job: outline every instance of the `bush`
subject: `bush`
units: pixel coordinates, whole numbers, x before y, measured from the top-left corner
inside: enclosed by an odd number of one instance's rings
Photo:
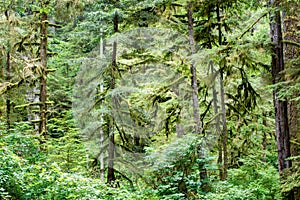
[[[199,163],[207,163],[210,159],[209,155],[202,158],[204,159],[199,159],[197,153],[197,146],[199,143],[199,137],[192,135],[187,135],[182,138],[177,138],[173,141],[165,145],[160,149],[153,151],[150,149],[148,149],[148,153],[147,160],[151,163],[150,167],[147,171],[148,177],[147,181],[149,186],[153,188],[158,195],[163,199],[174,199],[193,198],[197,198],[197,193],[200,189],[201,183],[199,179]]]
[[[62,200],[66,199],[71,200],[100,199],[115,200],[132,199],[136,200],[151,199],[160,199],[153,195],[151,190],[142,190],[144,189],[134,190],[132,187],[122,183],[117,184],[121,187],[112,187],[107,185],[98,179],[86,177],[78,172],[74,173],[66,173],[64,169],[61,169],[60,165],[52,160],[51,162],[47,162],[47,157],[38,147],[38,139],[35,135],[26,133],[29,128],[20,129],[21,126],[16,126],[17,128],[8,135],[2,132],[0,144],[0,199],[19,200],[28,200],[32,199],[45,200]]]
[[[227,181],[221,182],[217,182],[213,184],[212,191],[204,196],[202,194],[201,199],[214,200],[226,200],[224,199],[233,200],[272,200],[281,199],[280,193],[279,176],[277,170],[269,163],[260,162],[258,158],[248,157],[244,159],[239,160],[244,164],[240,168],[228,170],[228,177]]]

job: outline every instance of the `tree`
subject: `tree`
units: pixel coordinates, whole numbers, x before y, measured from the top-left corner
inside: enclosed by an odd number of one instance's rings
[[[279,90],[274,88],[273,94],[275,113],[276,137],[277,142],[278,158],[278,169],[280,174],[282,175],[284,169],[292,167],[292,161],[287,159],[291,156],[290,149],[290,135],[289,130],[288,117],[287,100],[278,98],[278,94]],[[271,14],[270,23],[270,32],[272,44],[272,60],[271,65],[272,69],[273,85],[284,81],[284,77],[282,73],[284,70],[284,63],[283,44],[282,27],[281,29],[282,24],[280,10],[276,10]],[[278,9],[278,5],[279,1],[271,0],[270,3],[271,8]],[[288,199],[294,199],[293,193],[288,194]]]
[[[40,116],[39,129],[39,133],[41,137],[41,140],[46,140],[47,134],[47,104],[47,50],[48,30],[48,15],[45,9],[48,5],[50,3],[44,0],[41,3],[40,25],[40,52],[41,66],[40,85]]]
[[[283,169],[291,167],[291,161],[286,160],[290,155],[290,150],[289,131],[287,109],[287,101],[278,99],[278,90],[274,90],[274,98],[275,114],[276,130],[278,154],[278,168],[281,173]],[[278,83],[284,80],[284,78],[281,73],[284,71],[284,66],[283,47],[282,38],[283,40],[281,27],[282,23],[281,20],[280,11],[275,11],[271,18],[270,30],[271,38],[273,45],[272,64],[271,62],[272,70],[272,75],[274,84]],[[273,0],[274,1],[270,1],[270,5],[276,7],[278,2]]]
[[[284,85],[281,89],[282,97],[288,99],[288,115],[291,146],[290,152],[292,157],[296,157],[300,155],[300,151],[299,144],[300,139],[299,135],[300,121],[299,99],[297,98],[299,93],[299,82],[298,75],[299,71],[297,69],[299,53],[299,45],[300,39],[298,34],[299,28],[297,25],[299,21],[299,17],[296,16],[299,12],[299,2],[295,1],[282,1],[280,5],[283,9],[282,15],[284,40],[283,43],[284,52],[285,76],[285,80]],[[297,162],[299,162],[299,159],[292,159],[293,167],[288,170],[285,174],[284,178],[287,185],[295,185],[289,189],[294,190],[295,194],[294,193],[295,199],[300,198],[300,188],[299,184],[294,184],[296,181],[291,177],[297,176],[297,172],[299,175],[299,167],[297,170]]]
[[[110,185],[111,184],[115,181],[114,168],[115,146],[114,125],[114,119],[112,115],[109,119],[109,140],[108,159],[108,168],[107,181]],[[112,59],[111,68],[111,73],[110,88],[111,90],[115,89],[115,74],[116,74],[118,70],[117,63],[117,42],[115,41],[114,40],[113,45]],[[115,10],[113,22],[114,26],[114,33],[118,33],[118,24],[119,26],[118,12],[116,11]],[[111,103],[111,107],[115,106],[115,98],[114,100],[112,96]]]
[[[190,67],[191,73],[191,83],[192,91],[193,111],[195,127],[195,134],[199,135],[204,133],[201,127],[199,104],[198,88],[197,77],[196,68],[194,64],[195,63],[191,63],[191,69]],[[191,54],[194,55],[196,50],[195,49],[194,28],[193,21],[193,10],[192,3],[188,3],[188,12],[187,16],[188,20],[188,25],[189,39]],[[199,164],[200,178],[203,182],[202,183],[202,187],[203,191],[208,191],[209,189],[207,183],[206,184],[207,178],[207,172],[205,166],[205,164],[202,160]],[[204,155],[203,152],[203,147],[198,146],[197,148],[199,159],[202,159]]]
[[[7,48],[6,59],[6,81],[9,82],[11,81],[11,42],[8,42]],[[11,118],[11,102],[9,92],[6,96],[6,109],[7,130],[8,132],[11,127]],[[9,35],[11,32],[11,23],[10,14],[11,10],[9,9],[5,11],[5,13],[7,24],[7,31]]]
[[[14,94],[18,89],[20,81],[16,84],[13,82],[16,81],[16,77],[19,73],[17,72],[24,66],[17,67],[16,62],[17,59],[14,59],[14,57],[21,59],[20,55],[17,55],[15,46],[17,42],[16,41],[20,36],[20,32],[16,30],[21,27],[19,22],[20,18],[17,15],[18,7],[18,3],[9,1],[5,4],[1,3],[0,7],[1,11],[1,16],[2,14],[4,20],[1,27],[2,31],[3,39],[1,42],[1,59],[3,68],[2,70],[3,74],[3,78],[2,93],[5,93],[4,97],[5,99],[5,108],[6,126],[8,133],[12,125],[16,120],[16,116],[14,116],[13,109],[15,103],[13,102]]]

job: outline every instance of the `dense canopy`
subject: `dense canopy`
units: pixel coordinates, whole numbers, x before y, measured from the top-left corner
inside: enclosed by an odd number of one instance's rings
[[[0,199],[58,199],[157,199],[257,200],[279,199],[300,200],[300,59],[300,2],[296,0],[222,0],[140,0],[39,0],[0,0],[0,184]]]

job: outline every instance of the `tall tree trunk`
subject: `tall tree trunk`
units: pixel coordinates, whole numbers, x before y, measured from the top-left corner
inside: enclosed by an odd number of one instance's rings
[[[210,61],[210,67],[211,73],[213,76],[214,77],[212,81],[213,83],[212,87],[213,97],[213,104],[214,114],[216,115],[215,120],[215,128],[216,132],[218,135],[218,157],[217,161],[219,166],[219,176],[222,181],[223,177],[223,158],[222,153],[223,155],[222,137],[222,133],[220,127],[220,117],[218,109],[218,95],[215,84],[216,77],[215,73],[217,73],[214,68],[213,63],[214,62]]]
[[[181,122],[176,122],[176,130],[177,136],[178,138],[182,138],[184,135],[184,128],[183,124],[179,123]]]
[[[178,117],[177,115],[176,125],[176,129],[177,137],[180,138],[184,136],[184,127],[182,123],[181,122],[181,111]],[[175,84],[172,89],[173,90],[177,97],[178,98],[180,98],[180,95],[179,84]]]
[[[11,81],[11,49],[10,41],[8,41],[8,47],[6,55],[6,81],[9,82]],[[7,91],[6,98],[6,117],[7,131],[8,133],[11,127],[11,114],[10,116],[11,110],[11,104],[9,91]],[[10,20],[10,14],[9,10],[6,10],[5,12],[7,23],[8,34],[10,34],[11,29]]]
[[[108,170],[107,181],[110,185],[114,180],[115,182],[114,167],[114,162],[115,146],[114,129],[113,131],[114,121],[113,116],[111,116],[109,126],[110,126],[109,131],[109,146],[108,165]],[[114,40],[113,47],[112,61],[111,78],[110,88],[112,91],[115,87],[115,71],[117,71],[117,65],[116,61],[117,51],[117,42],[115,41]],[[114,19],[114,31],[115,33],[118,32],[118,14],[119,13],[115,12]],[[112,97],[112,105],[114,101]]]
[[[108,161],[108,170],[107,179],[107,183],[111,184],[115,181],[114,166],[115,147],[114,129],[113,128],[114,125],[113,118],[111,117],[108,124],[109,128],[109,144]]]
[[[300,128],[300,110],[298,106],[300,103],[300,101],[289,101],[288,104],[289,129],[290,133],[290,140],[295,142],[291,142],[291,151],[290,149],[291,156],[300,156],[300,145],[299,147],[300,140],[300,136],[299,132]],[[284,22],[284,40],[293,42],[300,43],[300,37],[298,33],[299,29],[298,25],[300,20],[300,19],[294,16],[299,13],[299,8],[300,2],[292,2],[290,6],[298,9],[286,10],[283,15]],[[300,53],[299,49],[292,45],[286,44],[284,47],[284,59],[286,63],[290,61],[299,57]],[[300,200],[300,187],[296,187],[298,188],[294,188],[294,193],[295,199]],[[298,76],[290,75],[288,81],[290,81],[294,84],[297,83]],[[292,70],[299,66],[293,65],[287,67]],[[293,98],[299,97],[299,94],[294,91]]]
[[[195,134],[202,134],[200,116],[199,104],[198,95],[198,88],[197,77],[196,68],[193,62],[192,61],[190,69],[192,77],[191,80],[192,93],[193,107],[193,114],[195,126]],[[188,3],[188,24],[189,40],[191,52],[192,55],[195,54],[195,44],[194,33],[193,20],[193,16],[192,3]],[[200,179],[202,181],[202,185],[201,189],[204,191],[208,191],[209,189],[207,182],[207,171],[205,167],[205,161],[204,163],[203,161],[199,163]],[[203,159],[204,157],[203,150],[199,144],[197,147],[198,155],[199,159]]]
[[[100,180],[104,182],[104,171],[105,167],[104,158],[104,138],[105,140],[104,135],[103,126],[104,122],[103,118],[103,114],[101,114],[100,125],[101,126],[100,129],[100,158],[99,157],[100,163]],[[103,85],[100,85],[100,91],[102,94],[103,90]]]
[[[193,112],[195,128],[195,132],[196,134],[200,134],[202,132],[201,129],[200,113],[199,108],[198,92],[198,88],[197,77],[196,68],[193,62],[192,61],[190,69],[192,77],[191,80],[192,93],[193,107]],[[193,16],[192,5],[190,2],[188,5],[188,24],[189,38],[191,53],[192,55],[195,54],[195,46],[193,22]]]
[[[11,108],[10,93],[11,92],[7,91],[6,98],[6,118],[7,128],[7,132],[9,132],[11,127]],[[11,78],[11,64],[10,53],[10,49],[9,49],[6,56],[6,81],[9,82],[10,82]]]
[[[100,123],[100,152],[100,159],[99,157],[100,163],[100,180],[104,182],[104,148],[104,135],[103,126],[104,122],[103,118],[103,114],[101,114]],[[103,30],[101,27],[100,32],[100,58],[99,58],[101,63],[101,59],[103,59],[103,54],[104,49],[103,44]],[[103,82],[101,82],[100,85],[100,93],[102,94],[104,90],[103,86]],[[103,106],[100,106],[100,110],[101,108]],[[102,102],[101,103],[102,105]]]
[[[300,101],[289,101],[288,104],[289,122],[290,134],[291,140],[296,142],[295,144],[291,143],[291,154],[292,156],[296,156],[300,155],[300,148],[298,144],[300,143],[300,136],[299,132],[300,128],[300,108],[299,110],[298,106],[300,103]],[[298,33],[297,35],[297,31],[299,31],[299,27],[298,25],[300,20],[295,20],[295,19],[294,15],[289,14],[284,21],[284,24],[285,40],[300,43],[300,37]],[[284,47],[284,58],[286,62],[290,61],[290,60],[298,58],[300,55],[300,51],[296,47],[292,45],[286,44]],[[292,84],[296,83],[296,78],[297,80],[298,76],[291,76],[288,80],[293,82]],[[295,98],[299,96],[299,94],[294,92],[293,97],[294,98]],[[291,68],[295,68],[299,66],[297,66],[288,66]],[[299,194],[300,196],[300,192],[299,190]]]
[[[222,120],[222,140],[223,158],[223,163],[224,161],[223,170],[223,175],[222,180],[225,180],[227,177],[228,162],[227,145],[227,127],[226,116],[225,99],[225,94],[223,82],[223,72],[220,72],[220,90],[221,102]]]
[[[291,161],[286,159],[290,156],[290,138],[288,122],[287,101],[285,100],[278,99],[278,90],[274,89],[273,93],[273,97],[275,110],[275,115],[276,135],[278,155],[278,168],[280,175],[282,175],[282,171],[287,168],[290,168],[292,165]],[[272,69],[273,84],[279,83],[285,80],[282,74],[284,67],[283,45],[282,40],[282,30],[281,26],[282,24],[280,11],[276,10],[275,12],[271,14],[270,21],[270,32],[271,40],[273,44],[272,51],[273,52],[271,65]],[[278,5],[279,1],[275,0],[270,0],[270,6],[276,8]],[[288,195],[288,199],[290,200],[294,199],[292,192]]]
[[[262,158],[262,162],[266,162],[266,159],[265,152],[267,148],[267,135],[265,131],[263,132],[262,145],[262,151],[263,149]],[[267,122],[266,118],[267,116],[265,112],[263,112],[263,124],[266,128],[267,126]]]
[[[40,121],[40,117],[39,113],[32,111],[34,110],[38,110],[39,108],[39,101],[40,103],[39,94],[40,94],[39,89],[37,84],[35,84],[31,89],[31,86],[27,85],[28,89],[26,91],[26,98],[29,103],[34,103],[35,105],[27,109],[28,110],[27,119],[29,122],[33,123],[34,128],[34,132],[37,133],[39,132],[39,123],[36,123]]]
[[[48,17],[46,12],[42,12],[41,14],[40,29],[41,38],[40,39],[40,52],[41,66],[41,70],[42,74],[40,76],[40,117],[39,128],[39,132],[41,139],[41,143],[45,142],[47,135],[47,102],[46,104],[47,98],[47,40],[48,34],[47,36],[48,22]],[[46,5],[41,5],[44,6]]]
[[[226,114],[225,99],[225,95],[223,79],[223,72],[222,67],[224,66],[220,66],[220,94],[222,117],[222,127],[221,136],[222,140],[223,158],[223,175],[222,180],[225,180],[227,177],[228,162],[227,143],[227,129]],[[218,41],[219,45],[222,45],[222,35],[221,24],[220,9],[218,4],[217,6],[217,11],[216,9],[217,14],[218,26]]]
[[[290,156],[290,148],[288,119],[287,108],[287,101],[284,101],[277,98],[278,89],[277,91],[276,88],[273,92],[274,99],[275,113],[276,132],[278,153],[278,168],[281,173],[283,169],[291,167],[291,161],[285,159]],[[273,45],[272,52],[273,50],[272,60],[271,67],[272,65],[272,70],[273,84],[279,83],[284,80],[284,78],[281,73],[284,69],[283,50],[282,38],[281,21],[280,11],[275,11],[274,15],[271,18],[270,30],[271,38]],[[271,0],[271,5],[276,5],[277,1]]]

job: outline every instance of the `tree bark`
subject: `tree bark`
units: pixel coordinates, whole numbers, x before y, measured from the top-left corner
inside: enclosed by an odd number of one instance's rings
[[[221,101],[222,119],[222,140],[223,158],[223,175],[222,180],[226,180],[227,178],[228,161],[227,146],[227,128],[226,115],[225,98],[225,94],[223,82],[223,72],[220,72],[220,91]]]
[[[10,93],[11,92],[7,91],[6,98],[6,120],[7,128],[7,132],[9,132],[11,127],[11,108]],[[11,64],[10,53],[10,49],[9,49],[6,56],[6,81],[9,82],[10,82],[11,78],[11,66],[10,62]]]
[[[266,159],[265,152],[267,148],[267,135],[265,131],[263,132],[262,145],[262,151],[263,149],[262,158],[262,162],[266,162]],[[266,118],[267,117],[265,111],[263,114],[263,124],[266,128],[267,127],[267,123]]]
[[[273,95],[275,110],[275,115],[276,131],[278,154],[278,168],[281,173],[283,169],[291,167],[291,161],[285,159],[290,157],[290,148],[288,119],[287,108],[287,101],[278,99],[277,97],[279,91],[274,88]],[[272,69],[273,85],[274,84],[284,81],[284,78],[281,73],[284,69],[283,50],[281,22],[281,17],[279,11],[275,11],[274,15],[271,18],[270,31],[271,36],[271,40],[273,43],[272,53],[273,52],[271,65]],[[271,0],[270,3],[272,5],[276,5],[277,2],[275,0]]]
[[[198,95],[198,88],[197,77],[196,68],[193,62],[192,61],[190,69],[192,77],[191,78],[192,95],[193,107],[193,114],[195,126],[195,134],[202,134],[200,116],[199,104]],[[191,52],[192,55],[195,54],[195,42],[194,35],[193,16],[192,3],[188,3],[188,24],[189,40]],[[205,167],[205,163],[206,162],[202,161],[199,163],[200,179],[202,182],[201,189],[204,191],[209,191],[209,187],[206,181],[207,181],[207,171]],[[197,147],[197,150],[199,159],[203,159],[204,155],[203,150],[199,144]]]
[[[8,47],[6,55],[6,81],[9,82],[11,81],[11,49],[10,41],[8,41]],[[7,91],[6,98],[6,116],[7,132],[9,132],[11,127],[11,104],[9,91]],[[8,33],[9,35],[11,30],[10,19],[10,14],[9,10],[7,10],[5,11],[6,19],[8,24],[7,30],[8,28]]]
[[[100,123],[100,152],[101,150],[100,157],[100,180],[104,182],[104,165],[105,167],[104,158],[104,136],[103,125],[104,123],[103,118],[103,114],[101,114]],[[104,49],[103,42],[103,30],[104,29],[100,28],[100,52],[99,50],[100,56],[100,62],[102,58],[103,60],[103,54]],[[100,84],[100,93],[102,94],[104,90],[102,81]],[[103,106],[100,106],[100,110],[102,107]],[[101,104],[103,103],[102,101]]]
[[[114,126],[112,116],[108,125],[110,126],[108,130],[109,130],[109,144],[108,161],[108,167],[107,182],[108,184],[112,184],[115,180],[114,168],[114,164],[115,148],[115,142],[113,126],[113,124]]]
[[[193,111],[195,128],[195,132],[196,134],[200,134],[202,132],[201,129],[200,113],[199,108],[198,92],[198,88],[197,77],[196,68],[193,62],[192,61],[190,69],[192,77],[191,78],[192,93],[193,107]],[[195,42],[194,38],[193,21],[193,16],[192,5],[190,2],[188,5],[188,24],[189,38],[191,53],[192,55],[195,54]]]
[[[177,137],[180,138],[184,136],[184,126],[181,122],[181,111],[178,117],[177,115],[176,128]],[[172,89],[173,89],[174,93],[176,94],[177,98],[180,98],[179,84],[175,84]]]
[[[115,143],[114,130],[113,131],[114,122],[113,115],[112,117],[111,115],[109,126],[110,126],[109,131],[109,143],[108,168],[107,181],[110,185],[111,184],[115,181],[114,166]],[[111,79],[110,88],[112,91],[115,87],[115,72],[117,69],[116,57],[117,53],[117,43],[115,40],[113,43],[112,66],[111,73]],[[118,32],[118,14],[119,13],[115,12],[114,19],[114,31],[115,33]],[[112,96],[112,107],[114,101]]]
[[[290,150],[291,156],[300,156],[300,145],[299,147],[300,140],[300,136],[299,132],[300,128],[300,110],[298,107],[300,101],[289,101],[288,104],[289,129],[290,133],[290,137],[291,143]],[[286,41],[290,41],[300,43],[300,37],[298,33],[300,27],[298,26],[300,19],[295,17],[299,12],[299,2],[293,2],[289,3],[291,7],[298,8],[298,9],[286,10],[283,15],[284,39]],[[298,58],[300,54],[299,48],[289,44],[285,44],[284,47],[284,59],[285,63]],[[300,200],[300,187],[296,187],[294,190],[294,195],[295,199]],[[288,79],[292,82],[292,87],[297,81],[298,75],[291,74]],[[293,70],[299,66],[293,65],[287,66],[287,68]],[[292,98],[298,97],[300,95],[294,91]]]
[[[40,116],[39,129],[39,133],[41,138],[41,142],[44,143],[47,137],[47,102],[46,104],[47,98],[47,40],[48,34],[47,36],[48,22],[48,17],[46,12],[42,12],[41,14],[40,29],[40,49],[41,69],[42,73],[40,76]]]
[[[283,18],[284,20],[284,40],[293,42],[300,43],[300,35],[296,32],[299,31],[299,26],[298,26],[300,19],[295,17],[295,16],[299,10],[300,2],[294,2],[289,4],[294,7],[298,7],[298,9],[291,11],[286,11]],[[300,101],[289,101],[288,106],[289,128],[291,140],[295,141],[296,143],[300,143],[300,137],[299,133],[300,127],[300,111],[298,107]],[[299,48],[289,44],[284,44],[284,62],[288,62],[299,57],[300,53]],[[299,145],[294,145],[296,144],[291,143],[291,155],[296,156],[300,155],[300,149]],[[291,85],[297,83],[298,76],[291,73],[287,80],[293,82]],[[297,65],[291,65],[287,68],[292,70],[298,67]],[[295,98],[299,96],[298,92],[294,92],[292,98]]]
[[[227,176],[228,162],[227,143],[228,138],[227,133],[227,129],[226,112],[225,99],[225,95],[223,79],[223,72],[222,67],[224,66],[220,66],[220,94],[222,117],[222,128],[221,135],[223,155],[223,175],[221,179],[224,180],[226,180]],[[217,11],[216,9],[217,14],[218,26],[218,41],[219,45],[222,45],[222,35],[221,24],[220,9],[218,4],[217,6]]]
[[[276,137],[277,144],[278,158],[278,169],[281,176],[282,176],[282,171],[287,168],[290,168],[292,165],[291,161],[286,159],[290,157],[290,138],[288,121],[287,102],[288,101],[284,100],[278,99],[278,89],[273,89],[273,97],[275,112]],[[271,40],[273,44],[272,51],[272,58],[271,65],[272,69],[273,85],[284,81],[284,76],[281,74],[284,70],[284,61],[282,37],[282,27],[281,29],[282,24],[280,11],[276,10],[275,12],[271,14],[270,19],[270,32]],[[270,0],[269,5],[275,9],[278,5],[279,1],[275,0]],[[290,200],[294,199],[292,191],[288,195],[288,199]]]
[[[210,66],[211,74],[212,74],[214,78],[212,81],[214,82],[212,86],[213,98],[213,104],[214,114],[216,115],[215,120],[215,126],[216,132],[218,135],[218,157],[217,162],[219,166],[219,175],[221,181],[223,178],[223,154],[222,137],[222,133],[220,127],[220,117],[218,109],[218,95],[215,84],[214,84],[216,79],[214,74],[217,73],[214,68],[213,63],[214,62],[210,61]]]

